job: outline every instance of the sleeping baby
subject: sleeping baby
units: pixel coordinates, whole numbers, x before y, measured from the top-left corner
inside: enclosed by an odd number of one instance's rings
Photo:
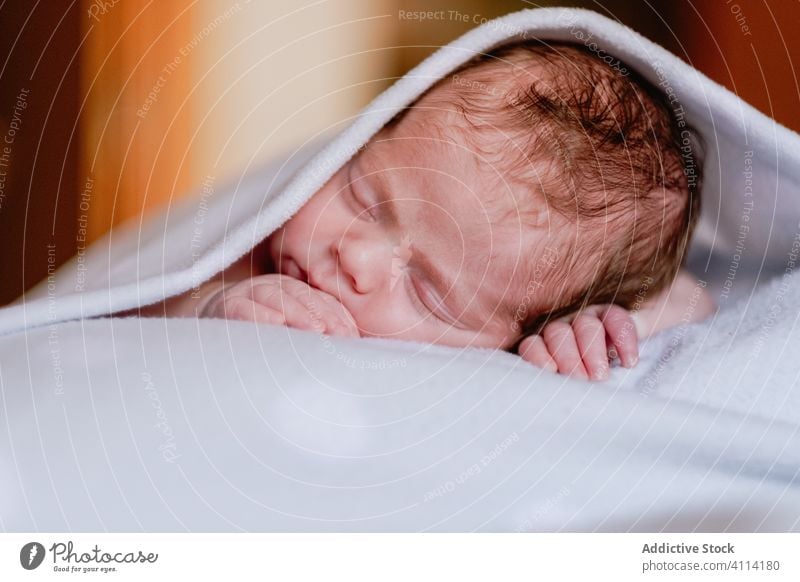
[[[441,81],[387,124],[280,228],[239,261],[200,288],[147,309],[148,314],[239,319],[281,325],[333,335],[403,339],[461,347],[499,348],[512,351],[538,366],[577,377],[603,380],[616,358],[627,368],[637,363],[639,339],[684,320],[688,302],[692,301],[691,322],[708,316],[714,305],[680,268],[699,209],[698,179],[688,180],[681,154],[681,131],[663,95],[628,69],[612,68],[578,45],[523,41],[475,58]]]

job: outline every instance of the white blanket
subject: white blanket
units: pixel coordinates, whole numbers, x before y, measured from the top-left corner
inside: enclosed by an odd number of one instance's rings
[[[0,527],[10,530],[422,530],[800,530],[800,405],[793,348],[799,340],[800,280],[793,272],[800,215],[800,138],[636,33],[593,13],[569,9],[541,9],[515,13],[479,27],[435,53],[368,106],[357,120],[334,138],[324,137],[233,184],[220,185],[153,218],[117,229],[46,280],[18,304],[0,311],[0,367],[5,430],[0,431]],[[691,267],[715,293],[722,309],[712,322],[665,331],[644,346],[642,363],[634,371],[616,370],[608,386],[590,385],[542,372],[503,352],[455,349],[389,340],[324,339],[309,332],[225,321],[84,319],[147,304],[192,288],[235,261],[292,215],[383,124],[437,80],[474,55],[520,36],[579,42],[623,60],[673,96],[707,143],[702,223],[692,250]]]

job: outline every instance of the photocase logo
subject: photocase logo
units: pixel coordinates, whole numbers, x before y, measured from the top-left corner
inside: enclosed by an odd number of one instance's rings
[[[45,557],[45,549],[43,545],[37,542],[29,542],[23,546],[20,552],[20,562],[23,568],[27,570],[32,570],[37,568],[43,561]]]
[[[393,247],[393,256],[391,264],[391,270],[390,289],[392,291],[402,276],[404,268],[410,260],[412,254],[411,247],[411,241],[410,236],[406,234],[401,241],[400,245]]]

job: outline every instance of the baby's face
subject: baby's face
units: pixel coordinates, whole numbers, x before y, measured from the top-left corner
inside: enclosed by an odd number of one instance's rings
[[[415,110],[393,128],[381,130],[355,158],[338,171],[268,242],[270,255],[280,271],[337,297],[352,314],[363,336],[401,339],[455,346],[506,348],[517,338],[511,324],[527,284],[518,274],[529,270],[522,266],[530,261],[525,252],[537,241],[522,237],[523,230],[508,187],[482,165],[471,147],[457,139],[457,132],[437,132],[417,121]],[[495,205],[512,211],[500,222]],[[463,122],[456,113],[447,113],[450,123]]]

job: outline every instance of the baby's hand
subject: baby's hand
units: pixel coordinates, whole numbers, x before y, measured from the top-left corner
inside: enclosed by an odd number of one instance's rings
[[[342,303],[332,295],[312,287],[302,281],[283,274],[267,274],[250,278],[224,287],[211,297],[199,313],[198,317],[212,317],[241,320],[278,325],[283,325],[299,329],[312,330],[330,335],[359,337],[358,328],[352,316]]]
[[[638,336],[635,322],[629,311],[617,305],[591,305],[579,313],[556,320],[546,325],[540,335],[529,336],[522,341],[518,350],[521,357],[537,366],[559,373],[583,379],[604,380],[609,377],[609,361],[618,357],[624,367],[633,367],[638,361]]]

